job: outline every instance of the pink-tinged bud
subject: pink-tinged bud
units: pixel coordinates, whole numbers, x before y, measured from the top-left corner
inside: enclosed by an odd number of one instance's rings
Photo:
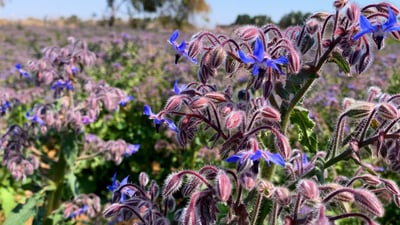
[[[275,129],[273,127],[271,130],[275,135],[274,144],[275,142],[276,147],[281,155],[285,160],[289,158],[291,154],[291,149],[288,138]]]
[[[276,122],[280,122],[281,120],[281,116],[280,112],[271,106],[266,106],[261,109],[261,116],[266,119],[270,121]]]
[[[243,188],[247,190],[252,190],[255,186],[255,179],[251,173],[246,172],[239,175],[239,181]]]
[[[106,208],[103,212],[103,216],[107,218],[110,217],[112,217],[118,214],[122,208],[123,204],[115,203]]]
[[[338,10],[343,8],[348,2],[348,0],[335,0],[333,6],[334,4],[334,7]]]
[[[319,21],[318,21],[315,19],[309,19],[306,23],[306,31],[311,35],[315,34],[318,31],[319,27]]]
[[[199,80],[204,84],[206,84],[210,76],[210,69],[208,65],[201,65],[199,69],[198,70],[197,75]]]
[[[396,196],[395,195],[393,200],[396,205],[396,206],[400,208],[400,195]]]
[[[225,49],[221,46],[218,46],[211,50],[210,57],[210,63],[211,67],[216,68],[217,68],[222,64],[225,59],[226,55],[226,53]]]
[[[349,64],[351,65],[355,65],[357,63],[360,58],[362,52],[361,48],[357,47],[354,51],[352,51],[349,57]]]
[[[163,199],[177,191],[181,186],[182,184],[182,179],[180,173],[172,173],[166,178],[162,192]]]
[[[196,110],[203,109],[207,107],[209,103],[209,99],[205,97],[200,97],[196,99],[191,102],[189,106],[191,107],[189,108]]]
[[[399,196],[400,196],[400,191],[398,186],[394,181],[386,179],[381,179],[382,182],[386,188],[386,190],[387,190],[394,195]]]
[[[233,111],[226,117],[225,124],[226,128],[231,129],[235,128],[242,124],[244,117],[243,111],[239,111],[235,110],[237,111]]]
[[[298,193],[302,195],[305,199],[310,200],[317,200],[321,197],[320,196],[318,185],[314,180],[308,179],[304,179],[300,181],[298,186],[297,189]]]
[[[193,193],[198,190],[198,187],[203,183],[199,180],[200,179],[194,176],[191,176],[188,180],[184,186],[182,190],[182,193],[184,197],[190,197],[192,194]]]
[[[346,14],[347,17],[351,22],[353,24],[357,23],[359,19],[360,15],[360,10],[357,4],[355,3],[350,3],[350,5],[347,9]]]
[[[370,185],[375,186],[379,185],[381,183],[381,179],[380,181],[379,177],[368,174],[366,174],[361,176],[360,175],[361,180],[362,180],[366,183]]]
[[[258,27],[254,26],[243,26],[235,31],[238,35],[241,40],[246,42],[248,41],[252,41],[256,39],[258,37],[260,30]]]
[[[393,104],[389,102],[384,102],[380,104],[377,111],[377,114],[384,119],[389,120],[394,120],[400,117],[399,112],[396,106]]]
[[[326,209],[324,205],[322,203],[319,207],[318,214],[317,214],[315,219],[314,219],[308,224],[321,225],[330,225],[332,224],[329,219],[326,215]]]
[[[273,90],[274,86],[272,82],[273,81],[268,80],[264,82],[263,85],[262,92],[263,90],[263,95],[264,99],[268,99],[271,94]]]
[[[147,173],[143,172],[142,171],[139,175],[139,182],[142,187],[144,187],[148,184],[149,180],[149,177]]]
[[[339,192],[332,198],[336,201],[341,202],[351,202],[354,200],[353,195],[352,193],[348,192]],[[319,190],[322,192],[333,192],[335,191],[343,188],[344,187],[339,184],[335,183],[328,183],[330,184],[323,185],[319,187]]]
[[[226,73],[230,74],[235,72],[238,68],[240,64],[240,63],[231,56],[228,55],[225,59],[225,63],[224,68],[226,72]]]
[[[372,61],[372,56],[369,54],[365,53],[360,56],[360,58],[358,64],[356,64],[356,70],[358,74],[360,74],[366,70],[369,67],[373,60]]]
[[[227,101],[226,100],[225,95],[221,93],[215,92],[208,92],[210,93],[206,93],[204,96],[214,101],[215,102],[219,103]]]
[[[210,66],[210,60],[211,56],[210,55],[210,51],[208,50],[209,51],[204,51],[204,52],[201,57],[200,60],[200,66],[201,66],[205,65]]]
[[[166,112],[177,111],[181,107],[182,99],[183,101],[183,96],[177,95],[173,95],[175,96],[170,97],[167,102],[164,108],[165,113]]]
[[[327,39],[326,39],[322,41],[322,44],[323,48],[329,48],[331,46],[332,42],[331,40]]]
[[[216,189],[217,195],[221,201],[226,202],[230,198],[232,190],[232,185],[228,175],[222,170],[219,170],[218,174],[216,178]]]
[[[188,52],[188,56],[191,58],[195,58],[199,53],[202,46],[202,44],[201,40],[197,39],[195,39],[189,43]]]
[[[358,102],[356,102],[349,106],[344,113],[347,116],[351,118],[357,119],[361,119],[366,117],[370,115],[370,114],[374,108],[374,104],[370,102],[360,101]]]
[[[298,73],[299,72],[301,67],[300,58],[298,53],[294,48],[290,48],[289,55],[288,54],[289,65],[288,63],[290,71],[294,73]]]
[[[382,93],[381,88],[380,88],[376,86],[372,86],[370,87],[369,87],[367,92],[368,94],[368,99],[372,101],[374,99]]]
[[[355,103],[355,100],[352,98],[345,97],[342,102],[342,108],[345,110],[351,105]]]
[[[376,216],[381,217],[384,215],[384,209],[381,202],[379,200],[371,191],[363,189],[358,189],[353,192],[354,199],[354,203],[359,207],[372,214]]]
[[[279,205],[284,206],[289,205],[291,200],[290,197],[290,192],[287,188],[283,187],[278,187],[274,189],[273,196],[275,198]]]

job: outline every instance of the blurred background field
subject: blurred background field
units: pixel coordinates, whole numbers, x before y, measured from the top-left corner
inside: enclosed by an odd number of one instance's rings
[[[89,67],[85,70],[86,74],[98,81],[104,80],[111,86],[117,87],[134,96],[135,100],[115,113],[106,116],[85,128],[88,133],[95,133],[105,140],[122,139],[129,143],[139,143],[141,147],[138,153],[124,159],[120,165],[96,157],[89,161],[83,160],[78,162],[75,174],[81,193],[94,193],[101,197],[102,205],[106,205],[112,194],[106,188],[111,182],[111,178],[116,172],[119,180],[129,175],[131,181],[136,181],[140,171],[144,171],[160,183],[172,171],[184,168],[198,168],[203,165],[221,163],[216,151],[208,148],[207,141],[199,135],[193,144],[183,149],[177,144],[173,133],[164,129],[157,131],[152,121],[142,114],[144,104],[151,105],[153,110],[158,112],[172,94],[174,82],[185,83],[196,74],[195,66],[187,63],[174,64],[174,53],[167,41],[170,35],[177,27],[181,28],[182,38],[187,39],[201,29],[209,29],[222,33],[232,33],[237,25],[252,23],[259,25],[275,21],[268,15],[238,15],[232,23],[210,28],[199,28],[187,18],[179,20],[166,16],[144,18],[118,19],[118,12],[111,23],[112,12],[108,11],[105,15],[83,20],[74,15],[56,19],[30,18],[11,20],[4,18],[0,20],[0,93],[11,93],[21,99],[21,103],[16,105],[12,112],[0,118],[0,133],[4,133],[8,124],[25,122],[24,113],[37,101],[35,96],[42,95],[41,90],[33,84],[21,78],[14,64],[26,65],[28,61],[40,58],[44,47],[67,45],[69,37],[86,41],[89,49],[95,53],[97,57],[95,66]],[[312,112],[311,117],[317,122],[319,141],[328,140],[328,132],[334,130],[332,118],[336,118],[341,106],[341,102],[344,97],[364,98],[368,86],[380,86],[383,90],[393,93],[400,91],[400,50],[400,43],[388,40],[384,49],[375,55],[374,64],[361,76],[353,77],[328,66],[323,72],[320,80],[307,95],[303,102]],[[37,189],[34,181],[35,177],[29,177],[23,182],[14,181],[6,168],[0,166],[0,223],[18,203],[24,201],[32,194],[25,189]],[[285,27],[302,23],[308,12],[289,12],[276,22],[279,26]],[[388,213],[381,224],[393,224],[393,219],[400,215],[397,208],[389,206]],[[54,144],[51,140],[44,140],[48,156],[52,157]],[[231,78],[219,77],[221,83],[225,79],[236,79],[244,83],[243,77],[238,74]],[[393,173],[387,177],[396,177]],[[47,165],[40,165],[42,170]],[[291,140],[295,146],[296,139]]]

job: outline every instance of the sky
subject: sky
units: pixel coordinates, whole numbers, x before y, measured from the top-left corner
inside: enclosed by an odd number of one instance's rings
[[[239,14],[247,14],[251,16],[258,15],[269,15],[276,23],[284,15],[292,11],[315,12],[320,11],[333,12],[332,0],[206,0],[211,7],[211,11],[209,15],[209,23],[198,21],[198,25],[212,27],[217,24],[225,25],[233,23]],[[100,18],[107,13],[106,0],[5,0],[5,6],[0,8],[0,18],[17,19],[32,17],[41,19],[46,18],[57,18],[61,16],[67,17],[72,15],[76,15],[84,19],[92,18],[95,13],[96,18]],[[370,3],[374,3],[381,2],[381,0],[355,0],[353,1],[363,5]],[[396,0],[388,1],[394,3]],[[400,6],[397,1],[397,6]]]

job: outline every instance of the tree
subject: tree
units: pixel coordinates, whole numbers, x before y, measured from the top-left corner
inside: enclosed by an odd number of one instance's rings
[[[286,28],[290,26],[303,24],[307,17],[308,17],[312,14],[308,13],[303,13],[300,11],[294,12],[294,11],[287,14],[282,17],[278,24],[281,28]]]

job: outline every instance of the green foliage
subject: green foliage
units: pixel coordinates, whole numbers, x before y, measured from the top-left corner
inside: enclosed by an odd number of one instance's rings
[[[7,218],[3,225],[9,225],[24,224],[29,218],[33,217],[38,213],[39,207],[43,203],[44,197],[43,192],[39,192],[39,193],[33,195],[32,197],[28,198],[24,204],[19,204],[15,207]]]
[[[272,18],[266,15],[258,15],[251,17],[249,15],[245,14],[241,14],[237,16],[235,22],[231,25],[245,25],[250,24],[258,26],[262,26],[266,24],[273,23]]]
[[[281,17],[280,22],[279,20],[278,25],[282,28],[286,28],[290,26],[297,25],[301,25],[304,23],[305,19],[311,15],[310,13],[304,13],[300,11],[293,11]]]
[[[295,131],[291,133],[297,133],[298,135],[298,139],[301,145],[306,148],[307,152],[313,153],[314,155],[318,149],[318,142],[316,133],[314,129],[315,125],[314,121],[309,118],[309,111],[306,109],[302,107],[296,106],[298,107],[295,107],[291,115],[290,119],[291,123],[295,126]]]

